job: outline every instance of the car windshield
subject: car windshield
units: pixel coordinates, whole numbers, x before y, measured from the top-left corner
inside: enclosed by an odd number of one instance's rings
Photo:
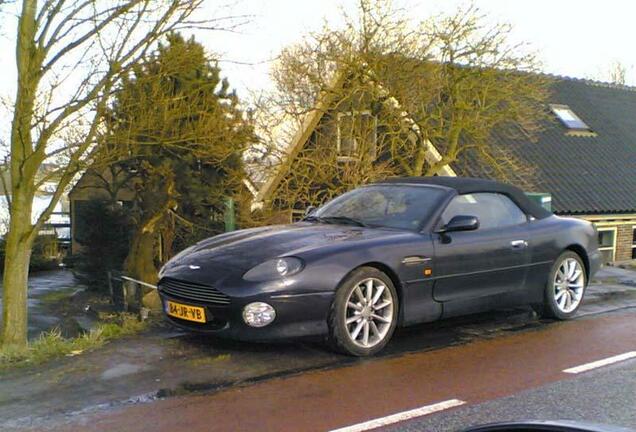
[[[443,195],[444,191],[433,187],[421,186],[385,185],[376,185],[359,188],[347,193],[327,203],[306,219],[332,223],[342,223],[362,226],[383,227],[412,230],[418,229],[423,221],[427,219]]]

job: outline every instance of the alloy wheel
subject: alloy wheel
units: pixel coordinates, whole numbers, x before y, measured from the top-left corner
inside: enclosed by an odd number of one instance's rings
[[[365,348],[371,348],[383,341],[390,329],[394,316],[394,300],[390,290],[386,286],[384,282],[375,278],[367,278],[356,284],[349,294],[345,310],[345,323],[349,337],[355,345]]]
[[[583,295],[585,283],[585,277],[584,270],[579,262],[573,258],[565,258],[561,263],[556,273],[553,286],[556,305],[561,312],[566,313],[570,313],[576,309],[581,301]]]

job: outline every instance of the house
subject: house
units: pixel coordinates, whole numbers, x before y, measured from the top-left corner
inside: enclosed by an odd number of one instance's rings
[[[636,88],[578,79],[555,77],[547,109],[549,114],[539,134],[531,139],[522,135],[512,137],[494,131],[491,137],[493,146],[505,149],[523,165],[532,169],[532,191],[550,193],[552,200],[552,209],[556,215],[571,216],[591,221],[596,225],[599,235],[599,243],[606,262],[622,261],[636,259]],[[351,120],[346,114],[330,113],[328,105],[334,101],[322,100],[323,106],[311,111],[295,135],[286,151],[287,158],[293,160],[306,145],[333,145],[338,149],[338,162],[347,160],[355,144],[342,139],[340,131]],[[495,178],[494,171],[468,150],[462,154],[459,160],[444,167],[439,175]],[[272,199],[272,195],[280,183],[294,174],[291,164],[282,164],[283,168],[276,171],[261,185],[255,196],[255,207]],[[316,131],[327,128],[322,124],[335,119],[336,126],[328,139],[317,139]],[[430,144],[426,160],[433,164],[441,159],[440,152]],[[372,113],[360,112],[364,122],[373,130],[374,126]],[[523,188],[525,183],[511,180]],[[375,137],[378,131],[372,130],[371,136]],[[301,206],[293,206],[298,213]]]
[[[133,178],[134,174],[114,165],[101,170],[89,169],[83,173],[71,190],[68,195],[68,199],[70,204],[70,210],[71,230],[70,234],[71,248],[71,253],[75,254],[79,252],[81,248],[81,244],[77,240],[78,235],[77,231],[78,227],[77,221],[83,217],[82,213],[89,201],[96,199],[107,200],[119,203],[121,205],[129,205],[135,197],[134,184]]]

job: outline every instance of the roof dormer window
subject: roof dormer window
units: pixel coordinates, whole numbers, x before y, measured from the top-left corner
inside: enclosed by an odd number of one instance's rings
[[[566,127],[571,130],[580,131],[591,131],[591,128],[582,120],[576,115],[570,107],[566,105],[557,104],[553,104],[549,106],[553,112],[559,119],[563,124]]]

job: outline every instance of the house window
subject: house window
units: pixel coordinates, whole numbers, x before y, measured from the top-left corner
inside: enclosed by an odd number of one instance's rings
[[[632,250],[631,257],[632,259],[636,259],[636,226],[633,226],[632,229]]]
[[[616,233],[617,229],[615,228],[598,228],[598,236],[599,250],[602,256],[602,262],[605,263],[613,262],[615,258],[616,242]]]
[[[338,160],[358,159],[365,152],[374,158],[376,154],[377,132],[377,118],[368,111],[355,111],[338,113],[337,142]]]
[[[563,123],[565,127],[571,130],[580,131],[591,131],[591,128],[577,116],[569,106],[565,105],[560,105],[554,104],[549,106],[553,112],[559,119]]]

